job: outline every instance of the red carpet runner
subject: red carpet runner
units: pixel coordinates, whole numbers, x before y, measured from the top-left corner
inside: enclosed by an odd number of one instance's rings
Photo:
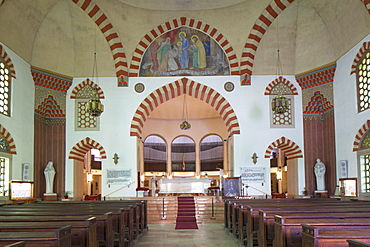
[[[181,197],[178,197],[178,210],[175,229],[198,229],[197,223],[196,220],[196,213],[195,206],[194,197],[190,196],[186,197],[185,196]]]

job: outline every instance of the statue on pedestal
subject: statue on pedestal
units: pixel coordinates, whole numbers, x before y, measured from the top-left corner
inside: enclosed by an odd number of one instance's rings
[[[45,169],[44,170],[45,179],[46,183],[46,194],[54,194],[53,190],[53,186],[55,174],[56,172],[53,166],[53,162],[51,161],[49,161]]]
[[[317,162],[314,167],[314,171],[316,178],[317,191],[325,191],[325,176],[326,168],[324,163],[319,159],[316,159]]]

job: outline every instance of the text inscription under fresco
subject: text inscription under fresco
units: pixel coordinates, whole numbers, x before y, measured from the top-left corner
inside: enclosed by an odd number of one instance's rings
[[[152,42],[145,52],[140,67],[140,76],[145,77],[168,76],[201,76],[224,75],[230,75],[229,62],[223,50],[218,43],[214,41],[211,37],[204,33],[194,29],[186,27],[182,27],[171,31],[170,31],[160,36]]]

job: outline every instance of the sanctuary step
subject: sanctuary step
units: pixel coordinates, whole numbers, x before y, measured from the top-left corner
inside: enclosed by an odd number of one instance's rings
[[[148,220],[148,224],[159,223],[176,223],[177,213],[178,207],[177,200],[177,196],[167,196],[163,197],[144,197],[122,198],[118,198],[118,200],[122,199],[123,200],[138,200],[142,199],[147,201]],[[224,203],[222,199],[217,202],[216,197],[208,196],[195,196],[194,198],[196,210],[196,218],[198,224],[207,223],[220,223],[224,222]],[[212,215],[212,198],[213,200],[213,218]]]

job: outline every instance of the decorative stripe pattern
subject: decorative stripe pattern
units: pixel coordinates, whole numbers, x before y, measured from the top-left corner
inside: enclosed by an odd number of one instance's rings
[[[303,90],[307,89],[321,85],[333,82],[336,69],[336,64],[335,62],[324,66],[302,74],[296,75],[296,80],[299,84]]]
[[[321,115],[334,108],[334,107],[329,100],[328,101],[320,91],[316,91],[315,93],[314,91],[314,96],[311,97],[311,99],[303,112],[303,114],[313,114],[317,115],[317,114]]]
[[[10,71],[9,71],[12,77],[15,78],[17,77],[14,75],[16,75],[13,62],[12,61],[9,56],[5,51],[5,50],[1,44],[0,45],[0,56],[1,56],[8,67]]]
[[[365,6],[368,11],[369,15],[370,13],[370,0],[361,0],[364,2]]]
[[[91,86],[92,87],[97,87],[98,91],[98,93],[99,99],[103,99],[105,98],[104,93],[100,87],[88,78],[82,82],[73,88],[73,89],[71,93],[70,99],[76,99],[76,96],[81,89],[87,85]]]
[[[90,18],[94,21],[101,31],[109,45],[115,62],[116,74],[118,81],[124,83],[128,83],[124,76],[128,76],[128,70],[125,52],[124,51],[123,46],[118,35],[118,33],[114,28],[112,24],[108,19],[101,9],[90,0],[71,0],[76,4],[83,10],[87,13]],[[124,85],[128,87],[128,84]]]
[[[285,154],[287,158],[288,159],[303,158],[303,154],[299,146],[294,142],[283,136],[270,144],[265,152],[265,158],[270,158],[272,152],[274,147],[276,147],[282,150]]]
[[[55,90],[60,91],[66,93],[69,88],[72,84],[72,78],[56,74],[53,73],[45,70],[39,69],[41,68],[31,67],[31,72],[35,85]]]
[[[359,50],[357,54],[356,55],[351,67],[351,71],[350,74],[352,74],[356,72],[358,64],[360,60],[363,56],[365,53],[365,51],[370,49],[370,42],[364,42],[362,46]],[[370,0],[369,1],[369,7],[370,5]]]
[[[277,84],[282,83],[288,87],[289,87],[293,95],[298,95],[298,92],[296,87],[288,80],[287,79],[280,76],[281,77],[277,78],[273,81],[266,87],[264,95],[270,95],[271,93],[271,91]]]
[[[281,12],[290,4],[295,0],[273,0],[269,5],[262,13],[254,24],[243,49],[240,66],[240,74],[245,74],[252,75],[252,70],[255,56],[258,46],[261,41],[263,36],[268,28]]]
[[[228,130],[230,136],[236,134],[240,134],[240,129],[236,114],[231,106],[224,97],[210,87],[201,84],[187,78],[183,78],[157,89],[154,91],[146,98],[142,102],[135,113],[132,121],[130,135],[140,137],[145,122],[153,110],[161,104],[169,100],[177,97],[181,95],[186,94],[202,101],[203,101],[213,107],[221,116]]]
[[[48,95],[37,107],[35,110],[35,113],[40,115],[44,117],[45,118],[65,118],[65,114],[56,100],[55,100],[53,95]]]
[[[102,160],[107,158],[106,153],[103,147],[99,143],[92,139],[88,137],[85,138],[73,146],[69,154],[69,159],[73,159],[78,160],[83,162],[84,161],[84,157],[89,150],[93,148],[99,149]]]
[[[370,128],[370,120],[367,120],[365,124],[363,124],[361,128],[358,131],[355,137],[355,139],[353,145],[353,152],[358,151],[361,143],[361,140],[366,134]]]
[[[234,50],[228,40],[216,29],[207,24],[201,22],[196,20],[185,17],[182,17],[165,23],[153,29],[145,35],[136,48],[133,55],[130,66],[130,77],[137,77],[139,74],[140,64],[145,51],[154,40],[161,35],[169,31],[177,28],[183,26],[189,27],[201,31],[205,33],[215,40],[223,49],[229,61],[231,75],[239,75],[239,67],[235,51]]]
[[[10,153],[13,154],[17,154],[16,151],[16,146],[13,138],[9,132],[0,124],[0,134],[5,137],[6,140],[9,146]]]

